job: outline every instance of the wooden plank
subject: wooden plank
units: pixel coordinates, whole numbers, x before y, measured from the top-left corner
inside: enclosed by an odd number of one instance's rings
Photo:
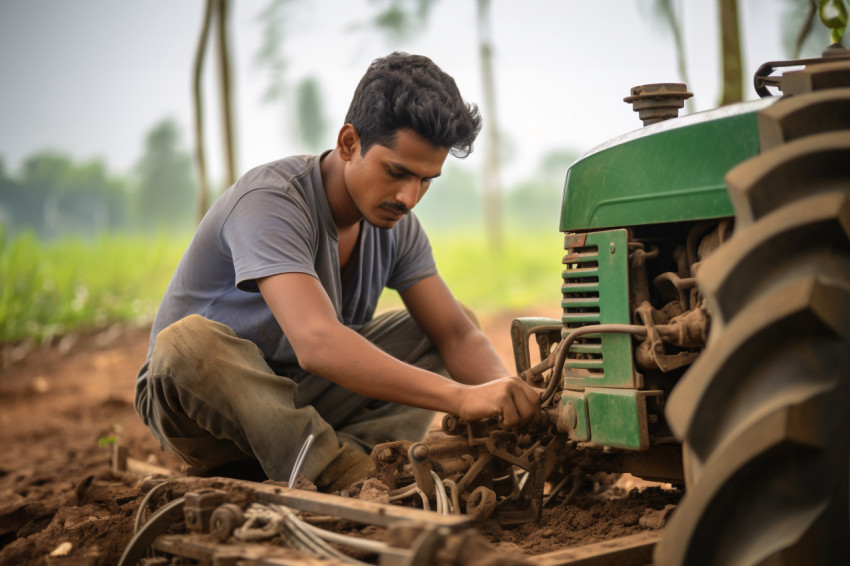
[[[531,561],[537,566],[645,566],[652,563],[652,555],[655,545],[661,537],[661,531],[650,531],[591,544],[557,551],[532,557]]]

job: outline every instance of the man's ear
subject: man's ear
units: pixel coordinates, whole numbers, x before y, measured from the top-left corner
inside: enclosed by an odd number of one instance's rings
[[[347,123],[342,126],[339,132],[337,140],[337,151],[340,157],[345,161],[349,161],[360,153],[360,138],[358,132],[352,124]]]

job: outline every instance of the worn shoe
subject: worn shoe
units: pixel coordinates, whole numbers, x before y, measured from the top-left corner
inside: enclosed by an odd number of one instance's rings
[[[371,457],[361,452],[349,444],[343,443],[341,452],[321,473],[314,482],[320,491],[328,493],[340,491],[367,477],[375,471],[376,467]]]

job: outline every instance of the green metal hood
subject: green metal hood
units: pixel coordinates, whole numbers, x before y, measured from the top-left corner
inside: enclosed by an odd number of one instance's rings
[[[660,122],[621,136],[594,148],[572,164],[568,171],[563,194],[560,229],[568,232],[731,216],[733,212],[724,180],[726,172],[742,161],[757,154],[759,149],[756,115],[757,111],[775,102],[775,98],[765,98]]]

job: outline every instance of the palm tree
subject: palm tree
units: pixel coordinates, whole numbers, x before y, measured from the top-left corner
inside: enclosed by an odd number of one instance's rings
[[[677,61],[677,67],[680,79],[686,85],[690,83],[689,77],[687,69],[685,43],[680,18],[677,14],[674,8],[672,0],[655,0],[653,10],[657,17],[666,24],[673,35],[675,45]],[[686,105],[689,112],[693,112],[693,98],[686,100]]]
[[[491,249],[498,253],[503,250],[503,238],[501,204],[502,200],[499,156],[500,140],[495,98],[495,86],[493,68],[493,51],[491,39],[490,10],[490,0],[477,0],[477,15],[480,61],[484,102],[485,130],[486,140],[484,161],[483,184],[485,227]]]
[[[738,15],[738,0],[718,0],[718,6],[720,17],[721,51],[721,58],[723,81],[723,89],[720,105],[741,101],[743,97],[743,78],[740,33]],[[683,35],[680,21],[674,8],[672,0],[653,0],[653,11],[658,20],[668,27],[673,36],[676,50],[678,71],[682,81],[687,84],[689,81],[685,53],[685,40]],[[692,110],[693,99],[687,101],[688,109]]]
[[[743,71],[739,21],[738,0],[719,0],[722,63],[723,75],[723,89],[720,106],[743,101]]]
[[[198,221],[205,214],[209,204],[209,184],[206,163],[206,155],[204,139],[204,121],[202,87],[202,74],[209,38],[209,31],[213,20],[217,20],[216,33],[218,48],[218,66],[226,173],[226,187],[235,182],[236,174],[232,101],[232,82],[230,76],[230,48],[227,34],[228,28],[229,0],[207,0],[205,7],[201,32],[197,46],[193,68],[193,88],[195,131],[195,153],[199,184]]]

